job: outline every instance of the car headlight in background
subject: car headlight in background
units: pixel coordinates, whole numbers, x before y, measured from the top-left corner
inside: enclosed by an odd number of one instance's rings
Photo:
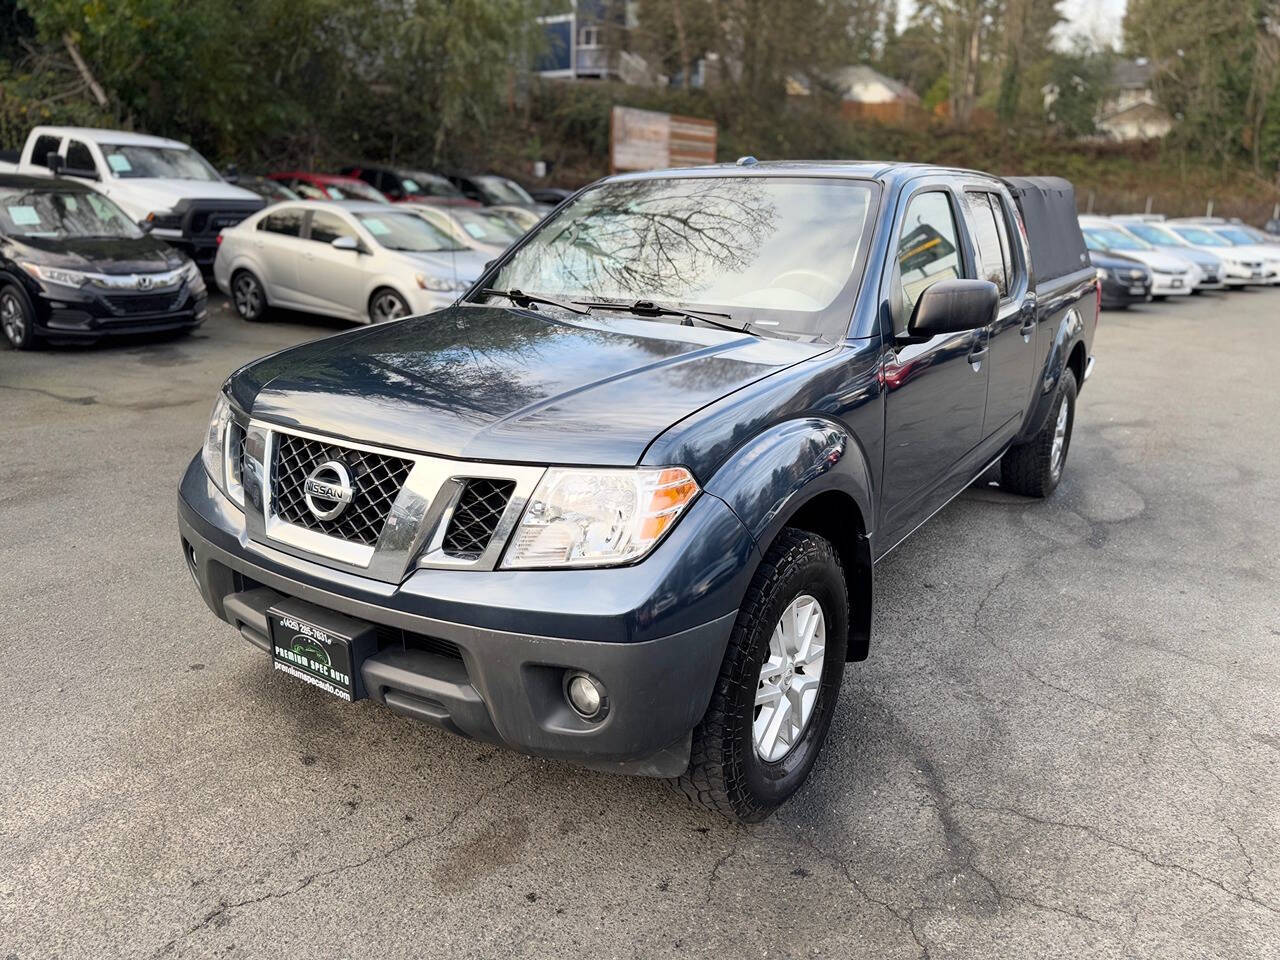
[[[432,275],[419,273],[415,275],[415,281],[420,289],[438,292],[458,292],[465,291],[470,284],[453,278],[440,277]]]
[[[32,277],[44,282],[73,287],[79,287],[88,282],[89,276],[83,272],[39,265],[31,263],[24,262],[20,264]]]
[[[232,407],[225,393],[220,391],[211,415],[202,451],[202,460],[207,473],[218,489],[235,502],[243,506],[244,500],[240,478],[236,475],[235,464],[228,447],[232,440],[232,436],[238,429],[232,429],[233,421]]]
[[[602,469],[549,467],[534,492],[513,535],[502,565],[506,568],[605,566],[628,563],[646,555],[667,533],[700,491],[696,480],[684,467]]]

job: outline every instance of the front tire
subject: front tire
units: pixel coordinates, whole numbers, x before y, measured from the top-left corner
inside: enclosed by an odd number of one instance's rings
[[[17,285],[9,284],[0,289],[0,328],[10,346],[18,350],[30,350],[38,344],[38,338],[35,333],[35,319],[34,310],[29,299]]]
[[[1028,442],[1012,447],[1001,459],[1001,486],[1010,492],[1042,499],[1052,493],[1060,481],[1064,470],[1073,430],[1077,391],[1076,377],[1068,368],[1061,376],[1049,416],[1039,432]]]
[[[842,566],[833,544],[814,533],[786,528],[770,548],[749,587],[733,629],[709,707],[693,735],[690,767],[670,784],[696,803],[737,821],[756,822],[766,818],[800,788],[812,769],[831,724],[845,665],[849,619],[849,600]]]
[[[260,280],[250,270],[240,269],[233,274],[230,285],[234,307],[241,318],[249,322],[259,322],[266,318],[268,306],[265,290]]]

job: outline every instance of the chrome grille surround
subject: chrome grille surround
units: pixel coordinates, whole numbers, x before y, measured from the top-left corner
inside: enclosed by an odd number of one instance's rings
[[[298,429],[251,420],[245,427],[241,471],[247,541],[351,573],[389,583],[399,583],[417,567],[494,570],[507,541],[546,467],[471,462],[374,446]],[[277,503],[274,477],[277,449],[294,445],[297,438],[336,450],[351,458],[383,457],[408,463],[408,471],[385,512],[384,521],[368,543],[350,539],[294,522],[283,500]],[[497,518],[490,541],[478,552],[451,556],[443,542],[468,483],[480,479],[510,483],[512,493]]]

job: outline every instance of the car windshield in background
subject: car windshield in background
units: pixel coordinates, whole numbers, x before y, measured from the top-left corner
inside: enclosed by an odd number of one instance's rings
[[[66,238],[121,238],[136,239],[142,236],[142,231],[123,211],[107,198],[95,193],[74,193],[65,191],[0,188],[0,235],[17,237],[61,239]]]
[[[610,182],[591,189],[557,211],[505,265],[489,286],[505,290],[516,289],[561,300],[652,301],[662,305],[731,314],[734,324],[751,323],[753,332],[833,339],[845,336],[864,259],[870,207],[878,189],[869,180],[743,177],[677,177]]]
[[[359,180],[324,183],[323,189],[330,199],[339,200],[348,199],[384,203],[388,202],[386,198],[381,192]]]
[[[442,231],[422,218],[411,213],[357,213],[357,218],[381,246],[391,250],[418,253],[452,251],[466,249]]]
[[[1098,229],[1086,228],[1084,232],[1087,238],[1091,238],[1098,242],[1103,249],[1124,250],[1148,250],[1152,249],[1150,244],[1123,231],[1115,229]]]
[[[463,194],[451,183],[443,177],[428,173],[415,171],[405,173],[402,177],[402,185],[405,192],[411,194],[455,199],[462,198]]]
[[[465,232],[475,240],[482,243],[506,245],[523,235],[509,220],[499,215],[476,210],[459,209],[455,213],[456,220]]]
[[[216,171],[202,156],[192,149],[145,146],[121,145],[102,143],[100,147],[113,174],[121,178],[160,178],[205,181],[215,181],[221,179]]]
[[[1192,227],[1173,227],[1172,229],[1180,236],[1192,244],[1204,246],[1216,246],[1223,247],[1232,245],[1227,241],[1206,229]]]
[[[1180,239],[1164,228],[1148,224],[1126,224],[1127,230],[1151,244],[1160,245],[1181,244]]]
[[[1241,229],[1233,227],[1221,228],[1216,231],[1219,235],[1224,237],[1231,243],[1235,245],[1253,245],[1257,243],[1256,239],[1252,237],[1245,231]]]
[[[532,197],[518,184],[508,178],[489,175],[471,178],[490,201],[495,204],[511,203],[518,204],[531,204],[535,202]]]

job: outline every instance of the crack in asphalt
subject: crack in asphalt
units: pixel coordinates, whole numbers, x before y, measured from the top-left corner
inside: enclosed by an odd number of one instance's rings
[[[1280,915],[1280,907],[1260,898],[1250,890],[1240,891],[1228,887],[1223,881],[1202,873],[1176,861],[1159,859],[1140,848],[1108,836],[1089,825],[1040,817],[1008,805],[985,805],[957,798],[955,802],[975,810],[993,813],[1003,813],[1043,827],[1080,831],[1109,846],[1128,852],[1154,867],[1175,871],[1214,887],[1236,900],[1253,904],[1273,914]],[[1245,853],[1246,858],[1252,867],[1252,859]],[[1241,845],[1242,854],[1245,848]]]
[[[423,840],[436,839],[446,834],[464,817],[481,809],[495,795],[529,772],[529,768],[525,767],[459,808],[442,827],[435,831],[411,835],[384,849],[375,851],[363,859],[312,872],[288,888],[233,902],[223,902],[209,912],[197,923],[169,941],[151,954],[152,960],[172,953],[184,941],[207,929],[230,911],[269,901],[286,899],[306,889],[317,880],[358,869],[376,861],[385,859]]]

